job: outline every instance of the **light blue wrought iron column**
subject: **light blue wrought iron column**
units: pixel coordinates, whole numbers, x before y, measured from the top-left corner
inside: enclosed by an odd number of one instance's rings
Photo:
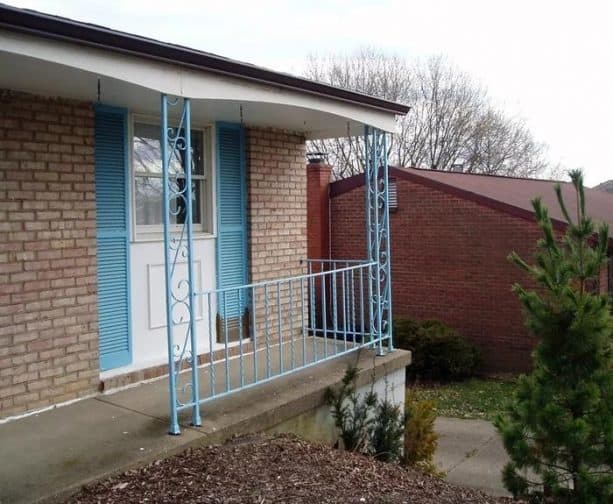
[[[393,329],[392,306],[391,269],[391,249],[389,203],[389,175],[388,152],[388,136],[385,132],[381,132],[382,140],[380,153],[383,170],[382,178],[383,184],[383,194],[379,194],[384,206],[382,210],[384,222],[382,229],[382,244],[380,247],[380,268],[382,275],[381,279],[383,286],[383,292],[382,307],[383,317],[382,328],[388,341],[388,352],[393,351]]]
[[[178,410],[192,408],[192,425],[201,425],[199,398],[197,337],[194,307],[193,235],[191,125],[191,109],[189,99],[170,99],[167,95],[161,94],[161,143],[163,198],[163,209],[167,336],[169,375],[170,424],[169,434],[179,435]],[[177,127],[169,126],[169,107],[182,106]],[[184,169],[171,178],[170,172],[171,162]],[[177,265],[186,263],[187,276],[183,275]],[[188,401],[182,399],[191,390]],[[182,377],[186,381],[181,384]]]
[[[365,191],[367,247],[367,254],[369,261],[376,263],[375,267],[370,269],[369,282],[369,323],[372,340],[377,342],[379,355],[383,355],[383,340],[386,339],[388,351],[393,350],[392,339],[392,318],[391,303],[390,262],[389,197],[388,184],[389,172],[387,154],[387,134],[375,128],[365,126]]]

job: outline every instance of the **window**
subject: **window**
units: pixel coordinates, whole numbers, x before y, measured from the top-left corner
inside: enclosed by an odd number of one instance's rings
[[[133,140],[134,212],[137,232],[158,232],[162,231],[163,215],[163,197],[161,144],[160,137],[160,126],[138,122],[134,124]],[[209,197],[210,186],[209,173],[210,169],[208,141],[208,130],[191,130],[192,158],[192,189],[191,194],[194,229],[198,231],[210,231],[210,216]],[[170,158],[169,173],[170,181],[176,191],[185,187],[185,160],[183,151],[175,150]],[[171,223],[180,224],[185,223],[186,215],[185,203],[180,197],[171,202]]]

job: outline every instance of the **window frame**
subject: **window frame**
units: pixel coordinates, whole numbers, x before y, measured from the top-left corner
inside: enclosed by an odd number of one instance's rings
[[[212,238],[216,237],[215,214],[215,159],[214,152],[215,134],[213,125],[206,123],[191,124],[191,130],[201,132],[203,140],[203,153],[204,165],[202,175],[192,175],[192,179],[201,181],[200,206],[199,210],[203,222],[193,225],[193,232],[194,238]],[[159,117],[139,114],[131,114],[129,125],[129,134],[128,143],[129,147],[131,198],[130,206],[132,230],[132,238],[134,242],[149,241],[163,241],[163,224],[136,224],[136,177],[143,177],[163,178],[155,175],[144,175],[136,173],[134,161],[134,135],[136,123],[157,127],[161,127]],[[179,224],[173,224],[170,231],[180,231],[183,226]]]

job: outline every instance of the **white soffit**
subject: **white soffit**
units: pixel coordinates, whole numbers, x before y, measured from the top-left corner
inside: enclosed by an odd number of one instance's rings
[[[221,120],[240,121],[240,106],[246,124],[274,127],[303,132],[309,138],[321,138],[341,136],[361,134],[365,124],[387,131],[394,131],[395,114],[348,102],[296,91],[277,86],[250,81],[100,49],[0,30],[0,87],[93,101],[97,100],[97,81],[101,80],[101,97],[103,102],[124,106],[145,113],[159,113],[159,93],[193,98],[194,118],[202,121]]]

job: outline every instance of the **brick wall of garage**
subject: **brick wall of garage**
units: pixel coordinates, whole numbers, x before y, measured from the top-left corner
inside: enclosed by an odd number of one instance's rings
[[[397,179],[398,210],[390,215],[391,230],[392,278],[394,316],[418,319],[437,319],[455,328],[482,349],[487,370],[496,372],[519,371],[529,368],[531,351],[535,341],[525,328],[521,305],[510,289],[514,282],[532,286],[526,275],[505,258],[514,250],[524,257],[531,258],[540,233],[535,223],[408,180]],[[331,228],[332,256],[339,258],[364,257],[364,203],[363,186],[335,196],[331,201]]]
[[[89,103],[44,98],[0,89],[0,286],[0,418],[14,415],[94,393],[98,384],[98,353],[96,293],[95,210],[93,109]]]

